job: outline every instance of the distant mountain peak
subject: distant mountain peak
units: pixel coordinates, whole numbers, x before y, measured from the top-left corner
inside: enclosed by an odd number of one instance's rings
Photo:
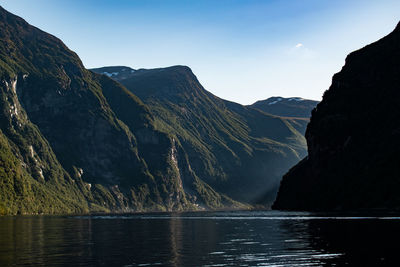
[[[300,97],[291,97],[287,98],[278,96],[274,96],[267,99],[258,101],[249,106],[255,108],[274,115],[286,117],[309,118],[311,114],[312,109],[318,104],[318,101],[305,99]]]
[[[288,101],[288,102],[293,101],[299,102],[304,101],[306,101],[307,100],[300,97],[292,97],[288,98],[278,97],[271,97],[265,100],[268,105],[273,105],[283,101],[283,102]],[[261,102],[263,101],[258,101],[255,103]]]

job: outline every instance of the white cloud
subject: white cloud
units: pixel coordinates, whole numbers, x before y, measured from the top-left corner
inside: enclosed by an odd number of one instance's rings
[[[315,59],[317,57],[317,53],[315,50],[311,49],[303,44],[304,43],[297,43],[295,46],[287,47],[286,54],[290,56],[293,60],[295,58],[303,60]]]

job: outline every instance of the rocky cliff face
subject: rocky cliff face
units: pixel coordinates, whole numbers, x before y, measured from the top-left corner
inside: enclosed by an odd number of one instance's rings
[[[77,213],[89,211],[89,206],[82,192],[85,188],[85,184],[80,180],[73,180],[70,175],[66,172],[58,161],[51,147],[35,125],[30,121],[17,96],[17,77],[12,78],[6,75],[0,81],[0,121],[1,125],[0,136],[0,214],[51,213],[59,212],[68,213]]]
[[[274,208],[298,210],[385,209],[400,208],[400,199],[398,193],[400,186],[400,128],[399,124],[400,112],[399,106],[400,96],[400,23],[392,33],[378,41],[350,54],[347,58],[345,65],[340,72],[334,75],[331,87],[325,93],[322,101],[313,112],[306,134],[309,155],[284,176]]]
[[[155,124],[159,130],[175,137],[179,158],[185,159],[186,169],[181,176],[185,190],[202,192],[211,188],[216,192],[204,194],[203,198],[217,207],[225,200],[214,194],[217,192],[239,201],[254,203],[262,199],[264,204],[273,201],[282,174],[305,155],[305,141],[298,129],[305,125],[292,120],[270,115],[256,109],[220,99],[204,89],[190,69],[185,66],[172,66],[174,67],[147,70],[141,69],[134,71],[127,67],[105,67],[92,70],[107,76],[113,72],[112,78],[118,81],[141,99],[149,108],[155,119]],[[129,75],[120,75],[128,70]]]

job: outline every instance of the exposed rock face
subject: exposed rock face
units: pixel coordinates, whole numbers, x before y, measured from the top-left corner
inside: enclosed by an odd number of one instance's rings
[[[262,200],[263,204],[269,204],[275,197],[281,175],[296,162],[305,156],[306,151],[304,138],[299,130],[305,128],[307,120],[298,121],[293,119],[286,119],[268,114],[256,109],[220,99],[204,89],[190,69],[185,66],[174,66],[169,68],[151,69],[139,69],[124,76],[120,75],[122,69],[129,70],[129,67],[105,67],[92,70],[101,74],[116,73],[111,77],[121,83],[128,89],[144,101],[154,116],[157,129],[175,137],[178,159],[185,159],[185,163],[181,165],[181,177],[185,190],[189,192],[197,191],[202,193],[208,205],[219,206],[224,202],[223,197],[218,196],[215,192],[220,192],[229,197],[243,202],[252,203]],[[205,193],[212,188],[214,192]]]
[[[385,209],[400,208],[400,198],[398,192],[400,188],[400,110],[399,106],[400,98],[400,23],[392,33],[378,41],[350,54],[347,58],[345,65],[340,72],[334,75],[331,87],[325,93],[322,101],[313,112],[306,134],[309,156],[294,167],[284,176],[274,208],[296,210]]]

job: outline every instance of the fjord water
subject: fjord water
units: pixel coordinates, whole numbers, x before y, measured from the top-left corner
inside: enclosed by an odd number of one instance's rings
[[[252,211],[248,212],[215,212],[193,213],[116,215],[98,216],[64,216],[0,217],[0,266],[182,266],[302,266],[341,265],[348,264],[357,266],[390,264],[397,260],[397,243],[400,236],[400,217],[376,216],[352,216],[337,214],[323,214],[265,211]]]

